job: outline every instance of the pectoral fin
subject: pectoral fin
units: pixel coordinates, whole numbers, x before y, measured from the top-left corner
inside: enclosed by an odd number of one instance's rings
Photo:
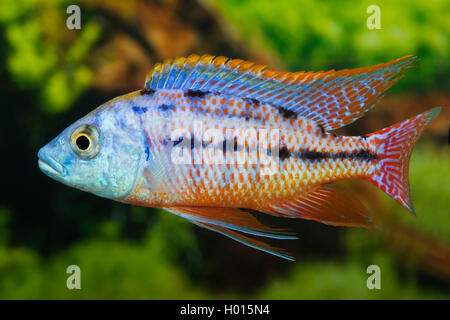
[[[250,212],[245,209],[235,208],[209,207],[167,207],[163,209],[194,222],[221,227],[253,235],[277,239],[298,239],[293,234],[284,229],[262,223]]]
[[[258,240],[241,234],[232,230],[216,225],[208,224],[195,221],[191,221],[195,224],[199,226],[219,233],[230,238],[248,246],[291,261],[296,261],[286,250],[282,248],[278,248],[271,245],[262,240]]]

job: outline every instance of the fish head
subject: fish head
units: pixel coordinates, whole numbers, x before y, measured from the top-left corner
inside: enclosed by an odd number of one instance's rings
[[[50,142],[38,151],[38,164],[43,173],[56,180],[72,187],[95,194],[102,197],[113,199],[118,199],[128,194],[134,187],[138,171],[141,165],[145,149],[142,145],[140,135],[139,121],[132,113],[128,114],[127,99],[117,99],[107,103],[69,126]]]

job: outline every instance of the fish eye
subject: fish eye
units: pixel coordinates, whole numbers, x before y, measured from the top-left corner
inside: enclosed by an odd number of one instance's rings
[[[91,159],[98,154],[100,145],[99,140],[99,135],[98,131],[94,126],[88,125],[82,125],[76,129],[72,134],[70,143],[73,151],[81,158],[86,160]]]
[[[82,133],[83,134],[79,134],[75,139],[75,142],[78,149],[82,151],[86,151],[90,147],[91,143],[91,141],[89,137],[86,134]]]

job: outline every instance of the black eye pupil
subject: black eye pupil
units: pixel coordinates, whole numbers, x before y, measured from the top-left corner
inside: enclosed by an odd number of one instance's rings
[[[88,149],[90,145],[90,141],[86,136],[82,135],[76,138],[76,144],[79,149],[84,151]]]

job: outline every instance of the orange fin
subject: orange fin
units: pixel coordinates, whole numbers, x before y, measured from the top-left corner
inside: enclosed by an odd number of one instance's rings
[[[437,107],[398,124],[389,127],[368,135],[367,139],[372,146],[377,155],[378,159],[374,170],[369,178],[370,182],[385,192],[413,214],[415,214],[410,195],[409,181],[408,177],[409,161],[412,151],[416,142],[424,128],[439,114],[441,107]]]
[[[234,231],[218,225],[209,224],[196,221],[191,221],[195,224],[199,226],[219,233],[230,238],[248,246],[291,261],[296,261],[285,249],[275,247],[269,244],[263,240],[259,240],[252,238],[246,236]]]
[[[406,56],[397,60],[368,67],[352,69],[311,72],[282,72],[269,69],[265,66],[238,59],[231,59],[219,56],[205,55],[201,56],[193,54],[185,58],[169,59],[160,64],[156,64],[147,76],[145,84],[146,89],[176,89],[209,91],[241,98],[254,99],[292,112],[298,116],[313,120],[327,130],[333,130],[349,124],[362,116],[375,105],[376,101],[400,78],[399,74],[410,67],[418,58],[411,56]]]
[[[374,226],[372,219],[367,209],[355,196],[355,192],[349,192],[349,189],[344,186],[338,185],[333,183],[320,186],[299,198],[281,201],[259,210],[266,213],[276,215],[290,215],[295,218],[308,219],[335,226],[345,226],[370,228]]]
[[[298,239],[293,234],[284,229],[271,226],[262,223],[250,212],[245,209],[235,208],[209,207],[180,207],[165,207],[164,209],[174,214],[182,217],[194,222],[218,226],[253,235],[278,239]]]

